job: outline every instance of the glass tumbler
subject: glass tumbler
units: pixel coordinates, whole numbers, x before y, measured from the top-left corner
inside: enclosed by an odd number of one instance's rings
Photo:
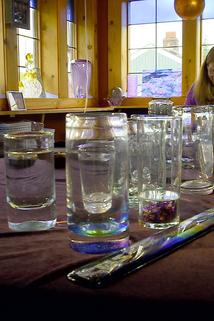
[[[182,122],[180,117],[160,116],[141,116],[137,121],[137,138],[139,151],[138,155],[139,209],[139,223],[149,228],[164,229],[175,225],[179,223],[179,204],[180,192],[181,170],[181,144]]]
[[[138,175],[137,164],[138,154],[137,133],[137,117],[135,118],[131,118],[127,120],[128,130],[128,137],[129,165],[129,206],[130,208],[135,207],[133,208],[138,208],[139,203],[138,200]]]
[[[114,113],[83,113],[79,114],[66,114],[66,175],[67,197],[67,209],[68,227],[70,238],[70,246],[75,250],[85,253],[101,253],[110,252],[125,247],[129,244],[128,229],[128,156],[127,121],[126,114]]]
[[[213,123],[212,107],[206,105],[204,106],[178,106],[173,108],[173,114],[182,116],[183,124],[182,147],[182,164],[181,187],[181,192],[188,194],[197,194],[202,195],[211,194],[213,191],[213,137],[212,121]]]
[[[8,205],[8,225],[12,230],[21,231],[28,231],[45,230],[55,226],[56,222],[55,199],[55,183],[54,160],[54,136],[52,132],[32,131],[33,132],[11,133],[4,135],[4,156],[6,171],[6,198]]]

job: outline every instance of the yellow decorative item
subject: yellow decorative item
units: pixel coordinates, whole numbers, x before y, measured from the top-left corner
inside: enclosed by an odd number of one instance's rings
[[[205,5],[205,1],[203,0],[174,0],[174,7],[176,12],[179,16],[185,20],[189,20],[194,19],[201,15],[204,9]]]
[[[24,74],[23,78],[19,83],[19,89],[23,94],[24,98],[36,98],[45,97],[42,81],[40,74],[40,70],[37,68],[35,68],[34,63],[33,54],[29,53],[27,53],[25,57],[26,61],[25,66],[26,64],[26,71]]]

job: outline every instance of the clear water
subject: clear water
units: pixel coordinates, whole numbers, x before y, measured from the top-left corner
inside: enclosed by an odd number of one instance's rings
[[[178,207],[179,194],[175,192],[167,190],[160,190],[149,190],[145,191],[140,194],[140,204],[139,208],[140,222],[149,227],[158,228],[162,228],[171,226],[178,223],[179,213],[179,205]]]
[[[128,189],[127,184],[124,184],[125,175],[127,175],[128,167],[122,160],[127,158],[123,152],[123,143],[122,141],[119,151],[119,159],[118,166],[115,166],[113,189],[111,200],[107,195],[91,195],[95,201],[93,206],[91,200],[87,203],[84,195],[84,202],[83,199],[80,175],[80,171],[77,152],[75,151],[66,154],[66,173],[67,195],[67,205],[68,227],[70,234],[71,246],[79,251],[91,253],[102,253],[107,251],[106,246],[108,247],[109,251],[117,249],[117,247],[124,246],[124,242],[120,242],[123,238],[128,240]]]
[[[49,228],[55,223],[55,187],[54,164],[54,156],[52,151],[46,151],[28,152],[9,152],[5,154],[6,172],[6,188],[7,202],[9,206],[9,215],[8,219],[10,228],[18,230],[33,230],[34,228],[37,230]]]

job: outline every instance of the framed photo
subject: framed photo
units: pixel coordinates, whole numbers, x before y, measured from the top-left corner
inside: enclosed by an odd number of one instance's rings
[[[6,93],[9,106],[11,111],[21,111],[26,110],[26,107],[24,99],[22,92],[16,91],[7,91]]]

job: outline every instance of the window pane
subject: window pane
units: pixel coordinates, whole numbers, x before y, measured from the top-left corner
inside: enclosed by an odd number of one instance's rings
[[[71,67],[70,69],[71,62],[72,60],[77,59],[77,50],[72,48],[68,48],[67,54],[68,56],[67,60],[68,58],[68,72],[71,72]]]
[[[37,9],[37,0],[30,0],[30,7],[36,9]]]
[[[22,67],[19,67],[18,70],[19,76],[19,80],[23,80],[24,79],[24,75],[26,71],[26,68]]]
[[[155,46],[155,24],[146,24],[142,25],[132,25],[128,27],[129,37],[129,47],[130,49],[139,48],[150,48]]]
[[[175,21],[182,20],[176,13],[174,7],[174,0],[157,0],[157,22]]]
[[[212,0],[206,0],[205,2],[205,6],[202,16],[203,20],[205,18],[214,18],[214,1]]]
[[[155,68],[155,49],[137,49],[135,50],[130,50],[129,53],[129,72],[132,73],[142,73],[144,69],[145,70],[154,70]]]
[[[161,70],[166,69],[170,69],[177,70],[181,71],[182,67],[182,57],[181,52],[182,48],[176,48],[172,47],[174,48],[161,49],[157,49],[157,67],[158,71],[160,68]]]
[[[141,1],[135,1],[129,2],[128,11],[128,23],[131,24],[150,23],[155,22],[155,0],[143,0]]]
[[[201,63],[204,61],[209,51],[214,45],[214,44],[212,45],[206,46],[208,45],[202,46],[202,59]]]
[[[182,19],[176,13],[174,9],[174,0],[147,0],[143,1],[135,1],[129,2],[129,23],[134,25],[130,25],[128,29],[128,56],[129,62],[128,66],[129,70],[128,79],[128,96],[155,97],[153,96],[165,97],[180,96],[182,92]]]
[[[29,53],[33,54],[34,61],[35,67],[39,67],[38,60],[38,41],[33,39],[28,38],[21,36],[19,36],[18,39],[18,45],[19,53],[18,62],[19,66],[25,66],[25,57],[27,53]]]
[[[157,47],[164,47],[181,46],[182,44],[182,22],[169,22],[165,23],[159,23],[157,26]]]
[[[128,77],[128,97],[135,97],[142,96],[142,73],[140,74],[129,74]]]
[[[75,30],[75,24],[71,22],[67,21],[67,45],[71,47],[76,47],[76,43]]]
[[[214,33],[210,31],[214,29],[214,19],[210,19],[208,20],[202,20],[202,44],[214,44]]]
[[[67,21],[74,22],[74,1],[72,0],[67,0]]]
[[[30,7],[30,30],[19,28],[17,28],[17,33],[20,35],[31,37],[38,38],[38,15],[37,10],[31,9]]]

